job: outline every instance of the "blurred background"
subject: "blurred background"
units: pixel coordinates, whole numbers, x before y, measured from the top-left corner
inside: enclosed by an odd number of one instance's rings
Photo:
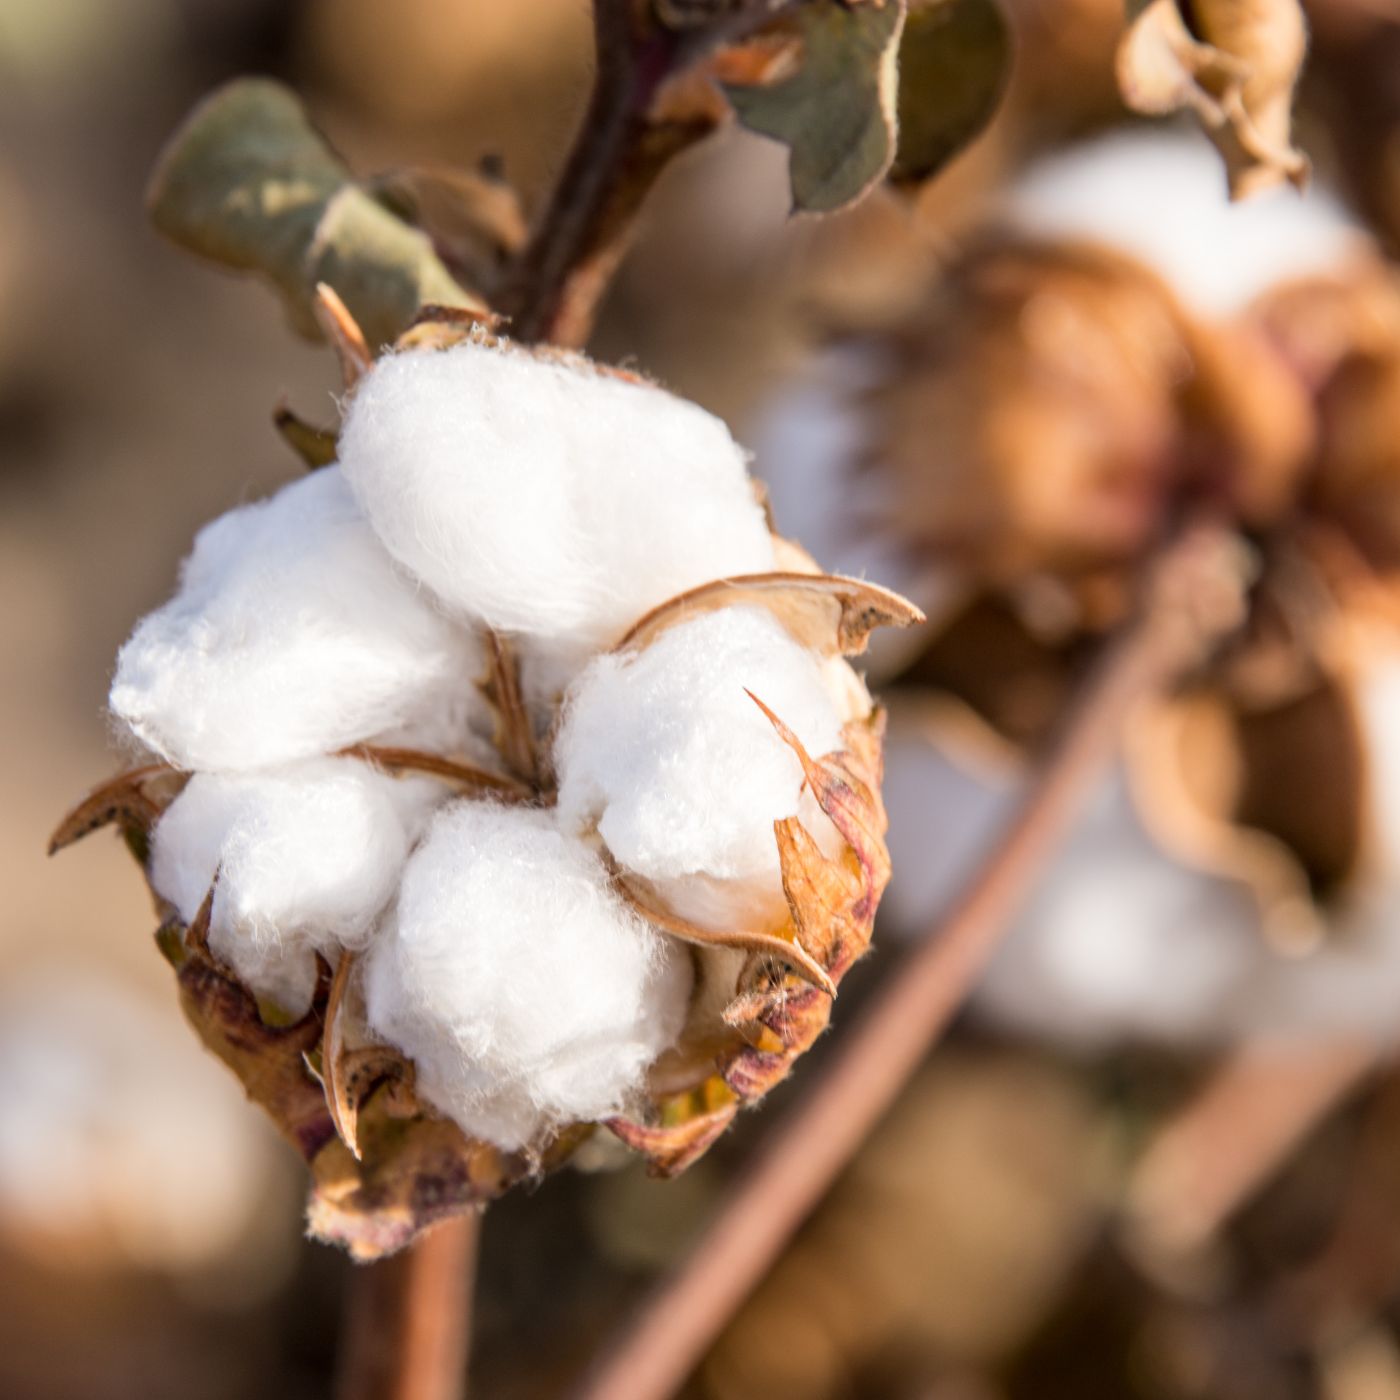
[[[235,73],[267,72],[292,82],[357,171],[497,156],[532,208],[558,166],[586,95],[591,42],[584,0],[0,0],[0,1394],[15,1400],[328,1395],[347,1263],[299,1238],[303,1171],[181,1023],[147,898],[118,841],[44,861],[46,833],[120,758],[103,709],[112,658],[134,621],[167,593],[200,523],[301,469],[275,434],[270,413],[285,394],[310,419],[330,418],[335,364],[288,332],[273,296],[164,247],[145,225],[142,188],[165,136],[206,89]],[[1004,803],[1111,591],[1055,557],[997,563],[945,605],[936,556],[886,527],[941,471],[1070,451],[1054,413],[989,441],[1063,371],[1078,375],[1071,396],[1097,425],[1141,391],[1108,371],[1178,335],[1202,358],[1183,319],[1232,317],[1252,294],[1294,276],[1366,266],[1364,306],[1310,300],[1277,336],[1313,397],[1363,362],[1361,407],[1313,412],[1325,433],[1364,420],[1347,510],[1385,514],[1389,443],[1400,444],[1386,256],[1400,239],[1400,17],[1384,0],[1309,5],[1313,49],[1298,103],[1297,141],[1313,157],[1324,193],[1260,206],[1224,295],[1203,286],[1231,240],[1209,223],[1224,186],[1207,143],[1184,129],[1200,165],[1172,184],[1178,145],[1136,158],[1140,186],[1194,209],[1159,308],[1170,330],[1122,329],[1113,267],[1094,265],[1084,287],[1036,265],[1008,351],[976,318],[984,222],[1012,200],[1037,238],[1096,231],[1139,257],[1165,217],[1118,218],[1139,196],[1045,160],[1126,123],[1113,75],[1118,0],[1010,0],[1018,57],[1001,111],[988,131],[927,188],[820,222],[788,220],[783,151],[754,137],[728,131],[677,162],[656,193],[593,342],[600,357],[632,363],[725,416],[771,478],[779,521],[830,564],[914,590],[944,629],[880,658],[903,736],[890,750],[897,848],[881,950],[844,987],[834,1031],[761,1115],[755,1113],[689,1174],[666,1186],[631,1171],[565,1173],[492,1207],[484,1237],[474,1351],[476,1394],[523,1399],[558,1394],[660,1270],[676,1260],[847,1023],[928,927]],[[1361,867],[1322,848],[1364,822],[1329,802],[1341,770],[1383,797],[1400,702],[1355,703],[1356,743],[1296,730],[1258,753],[1295,758],[1285,815],[1235,795],[1229,821],[1266,837],[1303,871],[1283,979],[1235,949],[1241,924],[1271,908],[1221,851],[1167,839],[1151,824],[1152,803],[1104,792],[980,1003],[918,1075],[891,1116],[692,1379],[689,1394],[722,1399],[1092,1400],[1093,1397],[1400,1400],[1400,1082],[1385,1068],[1400,1010],[1400,927],[1388,891],[1371,898],[1365,957],[1300,982],[1300,948],[1340,921]],[[871,474],[852,415],[890,412],[894,472]],[[910,344],[969,346],[967,375],[953,388]],[[1280,1028],[1309,1024],[1317,1037],[1288,1037],[1283,1071],[1239,1057]],[[1267,374],[1251,422],[1284,432],[1297,383],[1270,397]],[[1226,762],[1202,739],[1183,770],[1208,779]],[[1064,971],[1089,937],[1094,978]],[[1151,945],[1139,958],[1124,931],[1140,915]]]

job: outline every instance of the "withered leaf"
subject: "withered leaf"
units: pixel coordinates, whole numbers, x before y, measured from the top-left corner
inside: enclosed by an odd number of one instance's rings
[[[283,85],[264,79],[240,79],[215,91],[195,109],[164,150],[147,191],[150,214],[157,228],[181,246],[233,269],[261,273],[279,290],[295,328],[310,337],[318,333],[312,306],[318,282],[335,287],[372,347],[392,342],[425,303],[481,307],[478,298],[457,284],[423,233],[404,222],[351,180],[350,173],[310,123],[297,97]]]
[[[104,826],[116,824],[134,857],[144,866],[147,858],[149,835],[164,807],[177,795],[189,776],[161,762],[126,771],[95,788],[65,815],[50,838],[48,853],[53,855]]]
[[[904,627],[925,621],[920,610],[896,593],[865,581],[832,575],[778,572],[734,577],[702,585],[665,602],[638,621],[617,646],[617,651],[639,650],[676,623],[722,608],[737,606],[758,606],[770,611],[799,644],[827,655],[853,655],[864,651],[871,631],[884,626]]]
[[[386,1090],[385,1109],[404,1117],[412,1117],[418,1106],[411,1090],[413,1067],[390,1047],[374,1041],[368,1031],[354,978],[356,958],[348,951],[342,955],[330,985],[324,1015],[324,1030],[319,1062],[328,1111],[340,1139],[358,1162],[363,1157],[358,1142],[358,1123],[361,1106],[381,1085]]]
[[[809,0],[781,22],[794,28],[801,45],[794,70],[758,85],[725,84],[724,91],[743,126],[788,145],[791,193],[794,211],[830,212],[858,200],[889,170],[896,146],[896,85],[898,45],[905,18],[906,0],[848,5],[836,0]]]
[[[738,1107],[760,1098],[785,1077],[794,1062],[827,1027],[832,998],[767,952],[752,951],[717,1025],[686,1059],[693,1078],[688,1086],[677,1082],[688,1065],[679,1060],[664,1068],[669,1090],[654,1101],[646,1122],[614,1120],[606,1126],[647,1158],[651,1173],[672,1176],[689,1165],[721,1134]],[[814,760],[778,720],[774,726],[799,756],[815,799],[847,841],[844,857],[829,858],[795,818],[776,824],[784,887],[792,918],[792,939],[810,953],[835,985],[869,945],[876,906],[891,872],[884,842],[885,816],[879,794],[883,714],[845,726],[842,751]]]
[[[356,758],[392,774],[408,772],[419,773],[441,778],[474,795],[487,795],[502,799],[524,800],[530,797],[531,791],[525,784],[514,779],[426,751],[405,747],[357,744],[338,751],[341,756]]]
[[[898,181],[917,181],[932,176],[980,133],[995,112],[1008,79],[1011,55],[1010,32],[997,0],[911,0],[899,48],[898,141],[891,176]]]
[[[473,287],[489,287],[505,259],[522,248],[528,233],[527,219],[517,194],[510,184],[486,171],[433,166],[400,168],[377,176],[366,186],[388,209],[429,234],[444,261]]]
[[[827,972],[799,942],[776,933],[746,930],[716,930],[705,928],[683,919],[662,908],[656,900],[647,896],[634,881],[614,870],[614,883],[625,902],[655,927],[678,938],[698,945],[737,949],[766,954],[788,964],[801,977],[834,997],[836,988]]]
[[[1224,159],[1232,197],[1241,198],[1285,180],[1301,186],[1306,180],[1310,163],[1291,143],[1292,96],[1306,52],[1306,27],[1298,0],[1194,0],[1187,13],[1179,0],[1129,0],[1129,24],[1116,58],[1119,86],[1127,106],[1150,116],[1192,110]]]

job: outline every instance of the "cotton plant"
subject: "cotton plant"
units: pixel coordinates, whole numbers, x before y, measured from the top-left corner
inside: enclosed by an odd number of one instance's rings
[[[741,450],[718,419],[634,375],[514,344],[469,319],[422,322],[353,382],[335,461],[204,527],[170,601],[140,623],[118,657],[110,701],[118,729],[152,759],[92,796],[58,838],[114,818],[138,847],[192,1020],[311,1159],[313,1230],[369,1255],[560,1160],[602,1124],[667,1174],[683,1168],[824,1028],[837,982],[864,949],[887,872],[879,791],[880,714],[843,654],[860,649],[872,626],[918,615],[877,586],[821,575],[799,548],[770,534]]]
[[[827,1025],[838,983],[867,946],[888,869],[880,791],[883,714],[848,661],[878,627],[916,622],[919,610],[873,582],[824,574],[799,544],[774,534],[743,450],[720,420],[636,373],[596,363],[579,352],[650,186],[671,158],[731,120],[784,145],[794,208],[817,216],[854,202],[883,180],[926,179],[991,117],[1006,69],[1006,31],[993,0],[967,0],[972,29],[947,30],[935,10],[897,0],[874,5],[597,1],[595,93],[556,186],[531,220],[499,171],[415,171],[359,179],[327,144],[289,89],[261,79],[230,82],[199,104],[162,153],[147,193],[153,224],[180,247],[270,284],[296,332],[329,342],[343,370],[340,422],[328,426],[281,404],[273,420],[306,474],[200,530],[168,601],[140,621],[117,657],[109,701],[115,735],[135,763],[76,806],[54,835],[54,849],[115,824],[151,886],[186,1016],[311,1166],[310,1230],[366,1261],[389,1253],[609,1135],[665,1176],[682,1170],[774,1085]],[[970,78],[952,95],[900,79],[966,60]],[[467,1233],[442,1231],[460,1265]]]
[[[1023,800],[1028,770],[1104,642],[1132,612],[1156,543],[1184,517],[1206,518],[1230,540],[1244,597],[1240,617],[1199,664],[1135,707],[1114,763],[1041,877],[972,999],[979,1015],[1082,1049],[1134,1041],[1183,1046],[1359,1038],[1383,1054],[1396,1042],[1400,941],[1395,935],[1397,694],[1395,492],[1400,395],[1400,282],[1342,207],[1321,189],[1228,205],[1218,166],[1200,144],[1166,131],[1111,136],[1033,168],[1007,194],[1000,217],[955,260],[929,302],[897,329],[838,340],[772,406],[754,436],[779,525],[800,530],[844,570],[878,569],[930,612],[931,627],[877,656],[892,704],[888,789],[897,870],[881,925],[907,940],[926,936]],[[828,509],[843,498],[864,501],[861,513]]]

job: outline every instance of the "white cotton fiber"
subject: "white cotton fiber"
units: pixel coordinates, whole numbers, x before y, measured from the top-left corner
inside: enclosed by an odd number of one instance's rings
[[[759,697],[797,736],[814,757],[840,748],[842,722],[818,656],[800,647],[769,613],[747,606],[714,611],[673,626],[638,654],[598,656],[568,693],[555,751],[561,820],[573,830],[595,829],[622,868],[656,884],[674,913],[708,924],[748,926],[783,915],[783,899],[773,822],[795,814],[829,848],[837,838],[831,824],[804,790],[801,764],[745,690]]]
[[[501,631],[601,646],[613,641],[640,615],[677,593],[719,577],[773,569],[772,544],[747,478],[745,456],[718,418],[654,387],[599,373],[587,365],[549,363],[520,350],[465,343],[446,350],[407,352],[382,359],[358,386],[340,440],[341,465],[369,520],[392,555],[452,607]]]
[[[1006,212],[1018,228],[1047,238],[1087,238],[1113,246],[1153,268],[1199,313],[1227,316],[1279,281],[1330,272],[1365,245],[1364,234],[1343,207],[1315,182],[1304,194],[1290,187],[1270,190],[1235,204],[1229,202],[1224,168],[1217,152],[1194,130],[1155,129],[1114,133],[1052,156],[1034,167],[1012,191]]]
[[[595,851],[561,832],[551,812],[461,800],[441,810],[406,868],[394,916],[370,949],[365,984],[369,1021],[377,1033],[415,1061],[417,1091],[466,1131],[511,1151],[526,1146],[553,1124],[597,1119],[625,1109],[641,1085],[645,1069],[679,1034],[687,1008],[692,973],[688,950],[643,923],[618,898]]]
[[[200,530],[174,599],[142,621],[119,655],[110,697],[111,709],[143,743],[181,769],[246,770],[327,752],[381,733],[449,752],[466,744],[469,718],[484,707],[473,684],[482,671],[475,643],[467,632],[450,624],[396,569],[363,520],[338,469],[326,468],[298,480],[267,500],[231,511]]]
[[[209,940],[211,950],[254,989],[289,1013],[304,1011],[314,989],[316,949],[334,963],[340,948],[362,948],[392,895],[411,844],[448,791],[436,780],[419,777],[396,778],[349,758],[322,758],[255,774],[195,774],[164,814],[152,834],[151,883],[187,923],[195,917],[218,871]]]

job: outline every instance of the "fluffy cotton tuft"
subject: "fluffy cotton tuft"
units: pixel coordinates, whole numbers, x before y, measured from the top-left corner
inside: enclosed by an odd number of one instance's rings
[[[597,854],[559,830],[552,813],[462,800],[442,810],[406,868],[393,920],[372,946],[366,965],[366,1000],[371,1027],[415,1061],[417,1091],[466,1131],[511,1151],[525,1146],[554,1124],[603,1118],[625,1108],[640,1087],[645,1069],[679,1034],[687,1008],[692,973],[687,951],[634,916],[613,891]]]
[[[484,708],[474,685],[481,672],[478,649],[468,633],[450,624],[400,575],[365,523],[339,471],[328,467],[296,481],[268,500],[231,510],[200,531],[173,600],[145,618],[120,652],[110,698],[111,709],[143,743],[175,765],[185,769],[246,770],[304,758],[382,734],[448,751],[465,746],[470,717]]]
[[[195,774],[159,820],[152,837],[151,882],[186,923],[194,919],[218,871],[210,931],[210,949],[256,991],[286,1011],[299,1014],[309,1003],[316,979],[315,950],[333,961],[339,949],[363,947],[392,895],[411,844],[447,791],[440,782],[423,777],[394,778],[353,759],[324,758],[258,774]]]
[[[450,606],[501,631],[597,647],[613,641],[640,615],[677,593],[719,577],[773,569],[772,544],[747,476],[745,456],[719,419],[652,386],[602,374],[590,367],[539,360],[526,352],[468,342],[444,350],[405,352],[382,359],[357,387],[340,441],[340,463],[366,515],[391,554]]]
[[[1231,204],[1219,155],[1195,132],[1156,129],[1114,133],[1041,161],[1012,192],[1006,211],[1016,226],[1039,236],[1089,238],[1115,247],[1154,268],[1197,312],[1227,316],[1279,281],[1327,273],[1364,248],[1364,234],[1339,203],[1316,184],[1303,194],[1290,187],[1260,193],[1247,201]]]
[[[783,899],[773,821],[799,814],[817,840],[830,844],[836,833],[809,795],[804,798],[802,765],[745,691],[751,691],[791,728],[811,754],[819,756],[840,748],[842,721],[818,657],[799,646],[770,614],[755,608],[733,606],[673,626],[638,654],[599,656],[569,691],[555,751],[561,820],[573,831],[595,828],[621,867],[654,883],[677,913],[704,923],[748,924],[781,912]]]

